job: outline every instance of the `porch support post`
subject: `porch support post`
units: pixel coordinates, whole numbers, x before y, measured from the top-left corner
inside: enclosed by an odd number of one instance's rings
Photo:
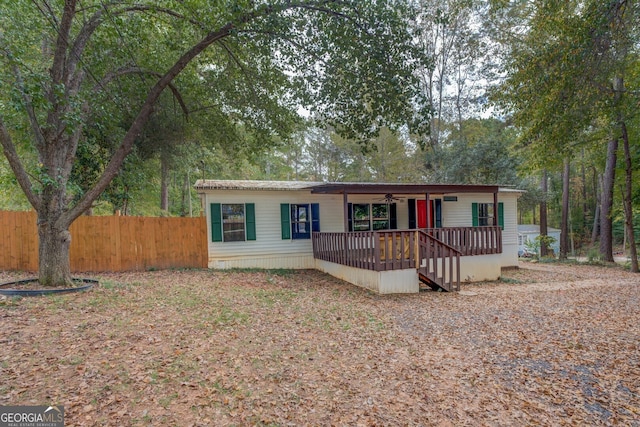
[[[498,226],[498,193],[494,191],[493,198],[494,211],[493,224],[494,226]]]
[[[343,193],[343,219],[344,223],[343,246],[344,251],[342,255],[343,263],[345,265],[350,265],[348,242],[348,195],[346,189]]]
[[[426,228],[431,228],[429,224],[432,224],[430,200],[430,193],[427,192],[425,195],[425,200],[426,200],[425,204],[426,210]]]
[[[346,234],[349,230],[348,229],[348,196],[346,191],[344,191],[343,194],[343,215],[344,227],[344,231]]]

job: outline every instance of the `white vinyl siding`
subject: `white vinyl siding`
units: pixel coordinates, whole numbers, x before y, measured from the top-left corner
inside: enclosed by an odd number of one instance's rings
[[[243,267],[258,266],[264,268],[313,268],[312,243],[311,239],[282,239],[281,220],[281,204],[305,204],[318,203],[320,215],[320,231],[325,232],[344,232],[343,195],[313,194],[308,190],[206,190],[203,202],[207,212],[208,235],[211,236],[211,219],[208,207],[213,203],[229,204],[250,202],[255,205],[256,239],[252,241],[240,242],[209,242],[209,255],[210,265],[215,268]],[[472,203],[493,203],[493,194],[451,194],[457,197],[457,201],[442,201],[442,227],[472,227]],[[520,193],[507,191],[498,195],[498,201],[504,205],[503,246],[506,252],[513,246],[515,262],[517,266],[517,200]],[[424,200],[425,194],[399,195],[395,201],[397,210],[397,229],[408,229],[408,199]],[[382,203],[381,199],[385,195],[348,195],[348,203]],[[442,199],[442,195],[433,194],[430,199]],[[503,265],[510,265],[514,262],[509,260]]]
[[[320,212],[320,230],[325,231],[343,231],[342,195],[311,195],[310,191],[248,190],[211,190],[206,192],[204,199],[205,206],[215,203],[228,204],[242,203],[249,201],[255,204],[256,240],[249,242],[209,242],[209,260],[226,260],[231,261],[243,258],[254,259],[271,257],[276,258],[275,262],[287,256],[298,257],[311,257],[313,252],[311,239],[295,239],[283,240],[281,233],[280,208],[282,203],[297,204],[318,203]],[[209,217],[207,223],[209,228],[208,232],[211,236],[211,223]]]

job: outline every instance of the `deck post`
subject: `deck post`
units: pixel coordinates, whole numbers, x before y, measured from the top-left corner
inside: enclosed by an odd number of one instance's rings
[[[348,225],[348,195],[346,191],[344,191],[343,194],[343,211],[344,231],[345,233],[349,232]]]
[[[493,195],[494,209],[494,213],[493,224],[494,226],[498,226],[498,193],[494,191]]]
[[[426,217],[426,228],[432,228],[433,224],[432,223],[431,213],[430,200],[430,194],[428,191],[426,194],[425,192],[425,197]]]
[[[346,189],[343,193],[343,217],[344,225],[343,246],[344,252],[341,257],[345,260],[345,265],[349,265],[349,257],[348,238],[347,233],[349,232],[348,228],[348,195]]]

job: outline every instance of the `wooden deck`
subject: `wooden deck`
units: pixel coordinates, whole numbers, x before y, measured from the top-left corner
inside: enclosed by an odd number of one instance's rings
[[[460,257],[478,255],[496,254],[502,252],[502,239],[500,227],[464,227],[412,230],[375,231],[340,233],[312,233],[314,258],[346,266],[376,271],[399,270],[417,268],[421,280],[434,288],[440,288],[447,291],[459,290],[460,282]]]
[[[500,226],[485,226],[481,227],[456,227],[440,228],[422,229],[428,234],[440,241],[460,251],[462,256],[484,255],[502,253],[502,230]]]

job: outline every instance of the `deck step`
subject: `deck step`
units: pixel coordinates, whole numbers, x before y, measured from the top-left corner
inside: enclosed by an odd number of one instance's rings
[[[420,282],[428,286],[435,291],[444,291],[448,292],[450,291],[443,283],[442,278],[433,277],[433,275],[431,274],[426,275],[421,272],[418,273]]]

